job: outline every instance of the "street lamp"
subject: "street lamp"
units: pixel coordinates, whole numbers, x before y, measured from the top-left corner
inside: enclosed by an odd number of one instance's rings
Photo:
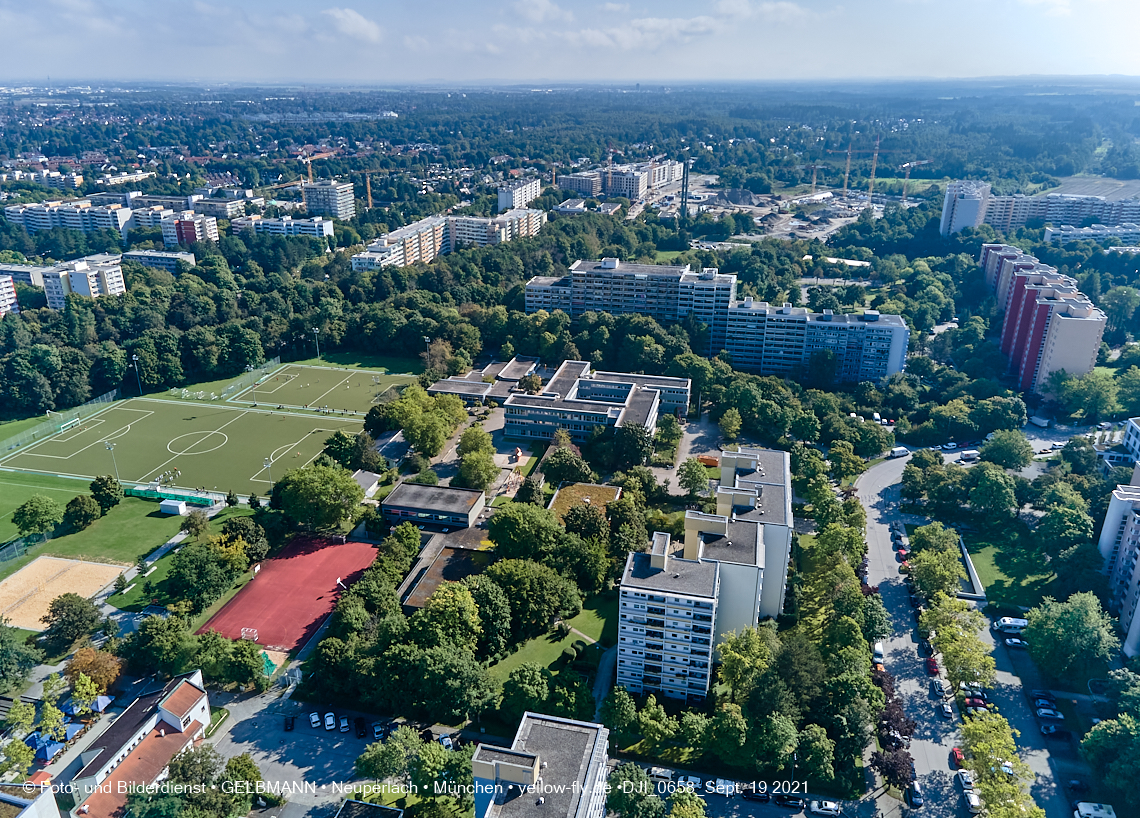
[[[141,378],[139,374],[139,369],[138,365],[139,357],[137,354],[132,354],[132,361],[133,365],[136,375],[136,381],[138,386],[139,396],[141,397],[142,393],[141,384]]]
[[[311,331],[313,332],[316,345],[316,349],[318,361],[321,358],[319,346],[319,328],[313,328]]]
[[[270,482],[270,491],[272,491],[273,484],[272,471],[272,458],[266,457],[263,462],[263,466],[268,470]]]
[[[114,451],[115,445],[109,441],[105,441],[106,448],[111,454],[115,470],[116,480],[120,482],[119,473],[117,466],[117,460],[114,455]]]
[[[245,368],[250,375],[253,400],[254,404],[256,404],[256,380],[253,375],[254,367],[252,364],[247,364]]]

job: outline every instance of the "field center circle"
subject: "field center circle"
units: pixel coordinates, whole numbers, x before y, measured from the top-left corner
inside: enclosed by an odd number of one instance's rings
[[[219,431],[189,433],[176,437],[168,442],[167,449],[172,454],[180,456],[200,455],[214,452],[224,447],[228,442],[228,435]],[[221,439],[217,444],[209,448],[199,448],[199,446],[215,436]],[[175,444],[187,438],[196,438],[189,445],[181,449],[177,448]]]

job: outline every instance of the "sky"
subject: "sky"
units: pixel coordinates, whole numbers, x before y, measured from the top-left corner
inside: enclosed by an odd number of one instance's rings
[[[669,0],[646,3],[575,0],[418,0],[409,3],[384,0],[0,0],[0,84],[18,81],[90,80],[350,84],[382,86],[445,82],[454,84],[751,80],[937,78],[1032,75],[1140,75],[1140,51],[1134,44],[1140,21],[1140,0]]]

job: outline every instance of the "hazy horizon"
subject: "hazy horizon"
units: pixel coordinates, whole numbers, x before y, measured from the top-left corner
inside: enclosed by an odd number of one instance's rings
[[[284,0],[272,4],[239,0],[228,5],[195,0],[182,4],[160,4],[143,0],[0,0],[0,29],[10,33],[0,60],[3,81],[36,84],[70,81],[344,85],[364,87],[391,85],[463,85],[760,82],[861,82],[1082,77],[1140,77],[1140,55],[1132,45],[1133,34],[1140,26],[1140,4],[1118,0],[956,0],[952,5],[915,0],[725,0],[695,4],[664,0],[652,4],[519,0],[489,7],[449,0],[425,0],[412,6],[360,0],[341,5]]]

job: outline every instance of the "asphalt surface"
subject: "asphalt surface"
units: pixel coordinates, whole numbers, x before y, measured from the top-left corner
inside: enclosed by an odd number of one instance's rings
[[[893,521],[926,522],[899,512],[899,493],[902,471],[909,458],[890,459],[869,469],[856,482],[858,494],[867,511],[868,579],[870,585],[879,585],[884,603],[893,620],[895,632],[885,643],[885,666],[897,678],[897,687],[907,713],[919,723],[910,750],[915,762],[917,778],[923,788],[927,805],[920,810],[912,810],[886,795],[878,797],[881,814],[968,815],[960,788],[953,779],[954,767],[950,751],[961,742],[960,720],[943,720],[929,691],[929,679],[918,651],[918,634],[907,592],[890,539],[888,524]],[[1075,758],[1071,745],[1043,738],[1038,722],[1023,693],[1023,674],[1031,690],[1042,686],[1028,657],[1018,656],[1016,667],[1010,651],[1003,643],[993,649],[998,675],[989,696],[1020,736],[1018,742],[1022,757],[1037,776],[1030,791],[1049,818],[1066,818],[1071,812],[1053,769],[1073,771],[1072,758],[1052,760],[1051,753],[1059,751]],[[1078,430],[1049,430],[1031,434],[1035,445],[1066,439]],[[980,638],[993,645],[994,639],[987,629]]]

